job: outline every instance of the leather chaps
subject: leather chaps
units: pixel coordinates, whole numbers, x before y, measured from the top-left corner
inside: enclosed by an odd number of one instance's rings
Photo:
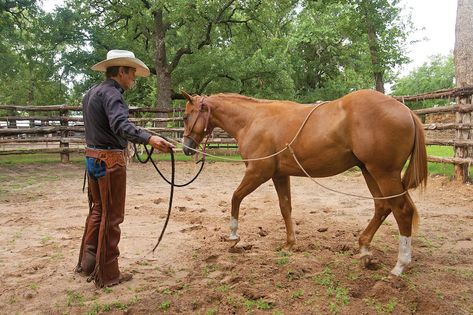
[[[124,221],[124,215],[126,188],[126,166],[123,151],[86,149],[86,156],[95,158],[97,163],[104,162],[106,166],[105,176],[94,178],[88,174],[89,213],[86,220],[85,228],[80,251],[79,260],[76,271],[89,276],[88,281],[93,281],[97,287],[101,287],[113,285],[119,282],[120,273],[118,263],[118,259],[119,253],[118,244],[120,240],[121,231],[119,225]]]

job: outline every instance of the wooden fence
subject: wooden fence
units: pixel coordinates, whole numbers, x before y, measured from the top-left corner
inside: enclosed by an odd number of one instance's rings
[[[73,106],[27,106],[1,105],[0,110],[0,155],[15,154],[54,153],[60,154],[62,162],[68,162],[70,153],[83,152],[85,141],[81,107]],[[467,88],[443,90],[420,95],[395,97],[400,101],[405,103],[436,99],[450,99],[453,104],[417,110],[413,111],[423,119],[427,137],[427,145],[453,146],[455,154],[453,157],[440,157],[428,156],[428,160],[432,162],[455,164],[455,177],[465,182],[469,179],[468,169],[473,162],[473,122],[472,118],[473,106],[472,101],[473,87]],[[164,111],[153,108],[130,108],[130,120],[140,126],[178,140],[182,137],[183,127],[181,114],[182,110]],[[236,148],[236,141],[230,137],[223,130],[216,128],[213,134],[213,138],[208,145],[213,147]],[[169,118],[153,118],[148,116],[157,116],[157,113],[166,113]],[[442,119],[438,120],[430,118],[441,115]],[[450,115],[451,119],[444,120]]]

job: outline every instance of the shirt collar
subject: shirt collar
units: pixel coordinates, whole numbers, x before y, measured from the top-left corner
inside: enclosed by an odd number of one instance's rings
[[[113,79],[109,79],[106,81],[110,81],[111,84],[120,91],[121,94],[123,94],[125,90],[121,87],[119,83]]]

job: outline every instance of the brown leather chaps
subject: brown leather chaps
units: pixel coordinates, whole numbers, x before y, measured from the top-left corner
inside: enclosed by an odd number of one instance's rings
[[[88,175],[89,213],[86,220],[85,228],[80,251],[79,260],[76,271],[89,276],[88,281],[94,281],[97,287],[101,287],[113,285],[119,283],[120,271],[119,272],[118,259],[119,253],[118,244],[120,240],[121,231],[119,225],[124,221],[124,215],[126,188],[126,171],[125,160],[121,158],[119,152],[115,151],[108,151],[114,154],[103,154],[99,157],[97,153],[107,153],[107,151],[97,150],[86,150],[86,156],[97,158],[99,162],[102,161],[106,163],[106,175],[95,179]]]

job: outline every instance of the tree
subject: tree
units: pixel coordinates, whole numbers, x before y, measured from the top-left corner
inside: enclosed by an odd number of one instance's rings
[[[385,93],[384,85],[387,72],[395,66],[407,62],[407,58],[404,53],[406,48],[407,37],[412,30],[412,25],[407,19],[403,19],[401,15],[401,10],[398,6],[400,0],[349,0],[354,6],[360,21],[359,25],[365,26],[361,28],[355,28],[355,30],[364,30],[364,35],[367,40],[371,62],[371,68],[376,90]]]
[[[176,87],[188,88],[191,83],[192,92],[202,92],[216,84],[222,87],[222,81],[226,81],[239,88],[232,90],[241,91],[249,90],[256,84],[263,84],[265,80],[289,76],[283,70],[279,49],[272,53],[269,48],[278,43],[274,38],[284,20],[280,17],[291,13],[296,1],[287,0],[274,3],[270,2],[234,0],[200,1],[165,1],[129,0],[116,2],[91,0],[83,1],[72,0],[68,5],[69,11],[76,33],[75,37],[82,37],[80,41],[87,42],[90,49],[89,53],[93,62],[98,61],[112,48],[120,48],[132,50],[151,67],[151,72],[156,74],[156,84],[154,89],[158,108],[165,109],[171,107],[171,99],[181,97]],[[241,71],[233,71],[239,66],[243,68],[248,62],[254,62],[255,66]],[[199,64],[194,67],[192,62],[196,60]],[[62,12],[63,18],[70,15]],[[187,69],[179,66],[186,63]],[[190,70],[200,70],[190,74]],[[261,41],[267,37],[270,41]],[[182,77],[185,72],[188,76]]]
[[[434,55],[430,57],[428,62],[413,70],[407,75],[405,77],[395,80],[392,90],[392,95],[400,96],[403,95],[413,95],[425,93],[443,89],[454,88],[455,68],[453,60],[453,55],[444,56],[442,55]],[[439,101],[427,101],[416,103],[416,108],[421,107],[429,107],[433,104],[439,104]]]
[[[455,41],[454,54],[456,81],[457,87],[461,88],[467,86],[473,86],[473,72],[472,68],[473,60],[473,0],[458,0],[455,33]],[[455,165],[455,177],[464,181],[468,180],[469,165],[464,164],[462,165]],[[468,148],[457,146],[455,148],[455,156],[462,158],[468,157],[473,158],[473,148]],[[471,123],[472,119],[472,112],[466,113],[456,112],[456,123],[462,124],[465,123]],[[457,130],[456,138],[465,140],[469,139],[473,139],[473,132],[470,130]],[[459,105],[472,104],[473,97],[470,95],[468,96],[459,98]]]
[[[54,52],[47,48],[47,43],[44,39],[44,13],[38,9],[35,0],[23,0],[19,1],[0,1],[0,79],[0,102],[12,104],[29,104],[38,105],[63,102],[65,98],[66,88],[56,76],[57,70],[54,60],[55,56]]]

